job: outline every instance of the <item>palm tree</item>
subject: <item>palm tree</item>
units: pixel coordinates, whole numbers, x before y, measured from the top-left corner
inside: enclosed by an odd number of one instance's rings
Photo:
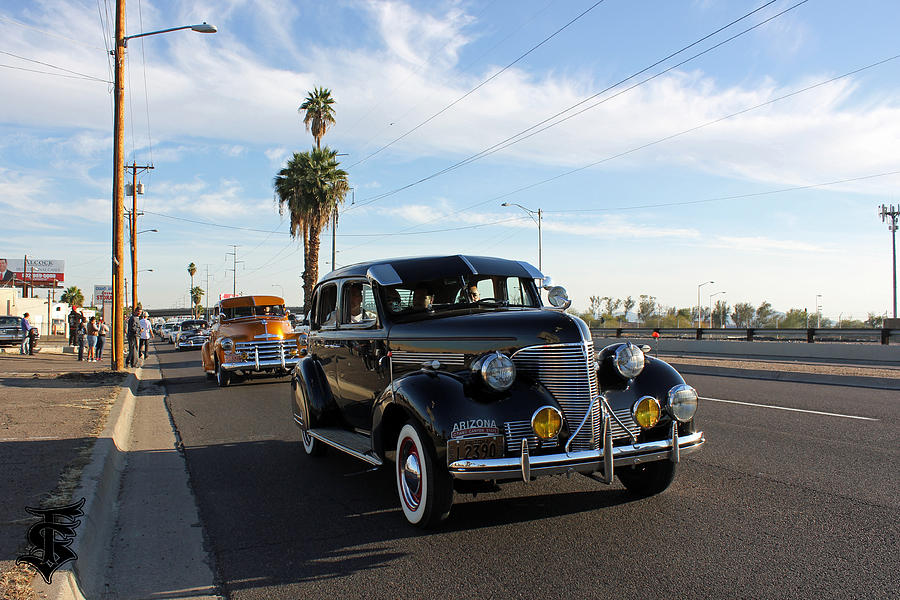
[[[297,111],[302,114],[305,110],[303,122],[307,131],[312,133],[316,143],[316,148],[320,150],[320,142],[328,127],[335,124],[334,111],[331,105],[335,103],[328,88],[316,87],[308,95]]]
[[[335,212],[342,203],[349,190],[348,174],[340,168],[336,150],[332,150],[327,147],[295,154],[273,180],[280,213],[287,209],[290,214],[290,231],[293,238],[302,237],[304,246],[304,269],[303,273],[304,303],[304,313],[308,309],[311,292],[318,278],[318,267],[320,240],[320,233],[327,228]]]
[[[61,301],[75,307],[79,307],[83,306],[84,298],[82,291],[76,286],[69,286],[61,296]]]
[[[194,287],[193,282],[193,278],[197,270],[195,265],[192,261],[187,267],[187,271],[191,278],[191,285],[188,292],[193,293]],[[194,310],[192,307],[192,317]]]
[[[196,287],[192,286],[190,292],[191,299],[193,308],[193,313],[195,316],[200,314],[202,307],[200,303],[205,292],[203,289],[198,286]]]

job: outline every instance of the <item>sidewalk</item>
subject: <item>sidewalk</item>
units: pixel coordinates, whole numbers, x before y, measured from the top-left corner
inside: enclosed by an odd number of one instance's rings
[[[29,585],[5,582],[4,575],[15,572],[15,559],[26,550],[26,532],[37,519],[26,512],[24,507],[56,506],[67,503],[79,481],[81,471],[87,463],[96,438],[103,429],[111,406],[120,394],[121,386],[128,374],[111,372],[108,363],[79,362],[73,355],[42,353],[32,356],[16,354],[0,354],[0,495],[6,500],[0,507],[0,598],[34,598]]]

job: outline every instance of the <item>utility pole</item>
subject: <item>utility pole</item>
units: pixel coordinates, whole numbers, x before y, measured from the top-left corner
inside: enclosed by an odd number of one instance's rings
[[[124,79],[126,42],[125,37],[125,0],[116,0],[116,16],[114,56],[114,128],[112,212],[112,263],[113,309],[111,334],[111,345],[112,370],[116,371],[124,369],[124,348],[123,344],[124,322],[124,285],[124,239],[122,230],[124,213],[124,163],[123,159],[124,143]]]
[[[209,295],[210,297],[209,280],[210,275],[209,270],[210,264],[206,263],[205,266],[205,274],[206,282],[205,295],[206,299],[205,306],[205,318],[208,322],[209,318]]]
[[[237,253],[236,251],[239,246],[237,245],[231,245],[233,251],[225,254],[233,256],[233,269],[231,269],[233,272],[233,295],[237,296],[236,295],[236,266],[238,263],[242,263],[245,261],[238,261],[236,257]],[[227,271],[230,269],[225,269]]]
[[[131,261],[132,281],[132,299],[133,307],[136,307],[138,303],[137,288],[137,261],[136,257],[137,253],[136,245],[137,235],[137,217],[144,213],[138,213],[137,206],[137,196],[139,192],[137,181],[137,173],[156,168],[151,165],[146,165],[138,166],[134,161],[132,165],[123,165],[126,171],[130,170],[132,175],[132,183],[131,187],[132,197],[132,209],[129,216]]]
[[[892,262],[893,284],[893,318],[897,319],[897,289],[896,234],[898,227],[898,215],[900,215],[900,206],[896,207],[892,204],[889,208],[885,205],[881,205],[879,214],[883,222],[888,221],[889,230],[892,234]]]

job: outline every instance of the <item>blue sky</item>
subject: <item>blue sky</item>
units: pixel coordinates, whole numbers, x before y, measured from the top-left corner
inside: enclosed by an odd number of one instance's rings
[[[395,191],[473,156],[596,94],[767,3],[736,1],[547,1],[393,2],[371,1],[301,2],[257,1],[153,2],[128,0],[128,35],[206,21],[220,29],[214,36],[182,31],[130,41],[126,90],[126,160],[156,167],[139,178],[145,185],[139,229],[159,229],[139,236],[140,268],[140,298],[148,308],[185,303],[189,261],[200,267],[195,282],[217,296],[232,289],[230,244],[238,244],[237,290],[247,293],[283,293],[290,304],[300,304],[301,252],[275,207],[271,181],[291,153],[312,147],[296,109],[313,85],[327,86],[336,98],[337,123],[323,141],[340,152],[354,189],[337,227],[337,265],[390,256],[469,253],[537,261],[537,227],[522,210],[499,206],[504,200],[544,211],[543,270],[568,289],[577,308],[587,308],[588,296],[654,295],[665,306],[695,305],[698,283],[715,279],[702,296],[721,291],[727,303],[770,301],[776,309],[814,308],[819,294],[825,315],[861,318],[891,310],[891,235],[876,214],[879,204],[898,204],[900,115],[897,2],[775,1],[742,21],[579,107],[597,106],[533,136],[417,185]],[[109,281],[111,197],[112,100],[110,84],[72,74],[112,80],[106,48],[111,42],[112,1],[0,1],[0,211],[0,256],[65,259],[66,283],[86,290]],[[331,269],[331,232],[323,234],[320,273]],[[776,18],[667,72],[661,72],[771,17]],[[462,97],[522,56],[516,63],[467,96]],[[825,81],[891,59],[833,82]]]

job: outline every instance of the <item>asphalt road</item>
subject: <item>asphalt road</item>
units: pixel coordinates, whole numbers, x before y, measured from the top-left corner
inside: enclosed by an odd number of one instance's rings
[[[697,419],[709,440],[701,451],[684,459],[674,483],[663,495],[634,501],[617,481],[609,487],[575,474],[507,485],[497,494],[457,497],[449,522],[437,531],[423,533],[408,526],[400,512],[391,470],[372,471],[363,463],[335,452],[313,459],[304,455],[290,411],[288,379],[253,380],[221,390],[203,377],[197,351],[179,353],[162,344],[157,346],[173,419],[184,444],[191,479],[222,593],[231,598],[645,598],[658,597],[748,598],[897,598],[900,557],[899,394],[895,391],[704,376],[687,377],[703,397]]]

